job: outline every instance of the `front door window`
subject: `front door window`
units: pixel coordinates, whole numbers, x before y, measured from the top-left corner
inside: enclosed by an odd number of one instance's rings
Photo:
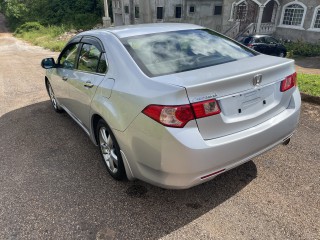
[[[71,70],[75,68],[76,66],[76,60],[79,44],[72,44],[67,47],[60,56],[59,59],[59,64],[62,68],[71,69]]]

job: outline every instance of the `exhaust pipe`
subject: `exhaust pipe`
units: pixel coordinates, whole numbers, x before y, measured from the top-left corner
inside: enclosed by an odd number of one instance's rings
[[[289,138],[288,138],[284,140],[282,144],[285,146],[289,144],[291,139]]]

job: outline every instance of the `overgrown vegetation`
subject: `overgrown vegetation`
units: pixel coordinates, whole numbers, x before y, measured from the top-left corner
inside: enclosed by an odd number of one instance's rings
[[[8,21],[10,29],[14,31],[16,36],[34,44],[56,51],[60,51],[65,44],[66,41],[58,40],[58,36],[71,29],[82,30],[92,29],[96,25],[102,22],[102,17],[104,14],[104,0],[20,0],[0,0],[0,12],[4,13]],[[109,1],[110,16],[112,17],[112,12],[111,1]]]
[[[69,27],[86,30],[91,28],[98,23],[101,23],[101,17],[103,16],[104,10],[103,0],[32,0],[0,0],[0,10],[4,13],[8,20],[11,29],[14,30],[19,26],[27,22],[38,22],[42,25],[46,26],[53,25],[63,25]]]
[[[295,42],[285,43],[286,49],[287,47],[288,57],[290,57],[302,56],[307,57],[320,56],[320,43],[313,44],[300,41]]]
[[[58,37],[66,31],[66,29],[63,25],[61,26],[53,26],[55,25],[45,27],[40,24],[41,23],[35,22],[29,22],[24,24],[17,28],[14,35],[25,40],[35,45],[41,46],[45,48],[49,49],[53,51],[61,51],[64,46],[65,46],[66,42],[67,41],[58,40]]]
[[[310,95],[316,96],[320,96],[320,75],[310,74],[298,73],[298,84],[300,91],[306,93]]]

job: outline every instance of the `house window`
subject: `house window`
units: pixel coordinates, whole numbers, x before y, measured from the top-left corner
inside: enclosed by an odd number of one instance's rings
[[[292,4],[288,6],[285,9],[283,20],[283,25],[291,25],[300,26],[302,22],[304,13],[304,8],[298,4]]]
[[[222,13],[222,6],[215,6],[214,9],[214,15],[221,15]]]
[[[189,13],[195,13],[195,6],[191,5],[189,8]]]
[[[135,18],[139,18],[140,13],[139,12],[139,6],[135,6]]]
[[[126,5],[124,7],[125,14],[129,14],[129,7],[130,6]]]
[[[158,20],[162,20],[163,18],[163,7],[157,7],[157,18]]]
[[[175,11],[175,18],[181,18],[182,14],[182,7],[180,6],[176,6]]]
[[[312,28],[315,29],[316,29],[320,30],[320,6],[319,6],[315,9],[313,24]]]
[[[120,1],[119,0],[115,0],[114,2],[113,0],[113,4],[114,8],[120,8]]]
[[[316,15],[314,26],[314,28],[320,28],[320,11],[319,9]]]
[[[240,5],[235,6],[234,17],[235,20],[240,21],[244,21],[246,19],[247,13],[247,6],[246,2],[243,2],[239,4]]]

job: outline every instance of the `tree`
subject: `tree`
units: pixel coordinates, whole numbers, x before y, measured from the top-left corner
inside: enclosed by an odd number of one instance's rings
[[[103,0],[27,0],[0,0],[0,9],[8,19],[11,26],[16,27],[26,22],[32,22],[36,21],[44,25],[59,25],[63,24],[69,26],[86,29],[91,27],[100,22],[103,15]]]

